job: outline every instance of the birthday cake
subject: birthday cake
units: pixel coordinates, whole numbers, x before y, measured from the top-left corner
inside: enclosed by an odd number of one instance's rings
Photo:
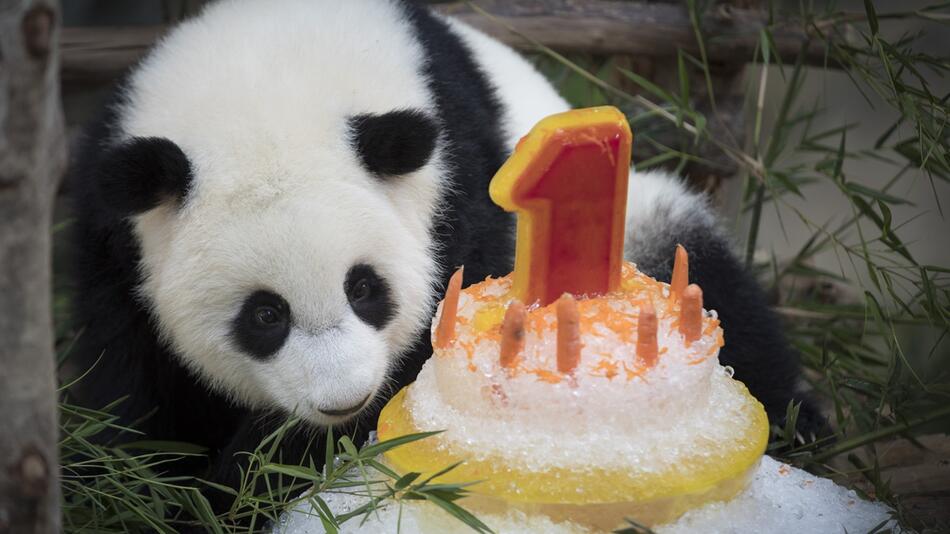
[[[477,514],[527,514],[604,530],[620,527],[627,516],[647,525],[667,522],[706,502],[730,499],[744,488],[766,447],[769,426],[763,408],[716,358],[725,338],[714,311],[703,310],[701,287],[688,284],[687,251],[677,248],[671,285],[656,281],[622,260],[623,226],[630,134],[623,116],[612,108],[595,108],[548,117],[526,136],[492,182],[491,195],[502,207],[519,213],[515,273],[501,278],[490,278],[462,290],[462,271],[453,276],[432,328],[434,353],[412,385],[398,393],[382,411],[378,429],[380,441],[422,431],[445,430],[438,435],[389,450],[384,459],[396,472],[433,474],[459,462],[458,466],[437,478],[437,482],[477,482],[465,503]],[[550,201],[560,195],[572,198],[571,209],[556,209]],[[581,168],[577,165],[585,151],[592,155]],[[572,179],[581,169],[588,180]]]

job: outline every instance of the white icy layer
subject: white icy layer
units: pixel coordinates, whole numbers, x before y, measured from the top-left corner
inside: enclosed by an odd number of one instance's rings
[[[870,531],[882,522],[893,531],[901,531],[896,522],[891,519],[891,512],[884,504],[865,501],[852,491],[824,479],[766,457],[760,463],[748,488],[733,500],[723,503],[712,503],[689,512],[675,522],[652,528],[656,534],[703,534],[714,532],[722,534],[796,533],[861,533]],[[473,532],[470,528],[435,506],[423,503],[405,503],[403,507],[399,532],[406,534],[447,534]],[[495,531],[508,534],[535,533],[586,533],[591,532],[572,523],[554,524],[547,517],[527,516],[515,511],[503,516],[484,515],[478,517]],[[361,524],[362,518],[355,518],[341,525],[340,534],[367,534],[396,533],[400,514],[399,505],[389,502]],[[294,511],[285,515],[275,530],[277,534],[317,534],[325,532],[320,520],[304,502]],[[322,495],[336,516],[366,503],[366,497],[328,493]]]
[[[362,516],[343,523],[338,534],[472,534],[474,530],[436,506],[416,501],[407,501],[401,504],[387,503],[373,513],[361,524]],[[508,534],[585,534],[590,532],[572,523],[555,523],[545,517],[530,517],[515,510],[504,515],[480,517],[483,522],[487,519],[493,532]],[[275,527],[274,534],[323,534],[327,532],[323,527],[320,519],[306,502],[290,513],[283,516],[281,524]],[[321,495],[334,514],[339,515],[355,509],[368,501],[365,497],[348,494],[333,493]]]
[[[457,457],[504,457],[506,464],[537,471],[550,467],[598,467],[606,469],[662,469],[678,463],[682,458],[717,449],[712,445],[733,440],[744,418],[738,414],[745,401],[734,385],[728,370],[713,363],[701,386],[678,387],[676,375],[660,364],[651,376],[677,394],[663,395],[659,402],[642,393],[653,385],[635,381],[595,382],[574,387],[567,383],[552,384],[540,382],[529,376],[516,378],[513,384],[505,384],[524,404],[506,405],[495,400],[492,388],[482,397],[471,393],[492,381],[486,377],[462,371],[439,376],[437,368],[466,365],[461,361],[429,359],[407,394],[407,405],[416,427],[422,430],[446,430],[438,437]],[[468,408],[458,397],[471,398]]]

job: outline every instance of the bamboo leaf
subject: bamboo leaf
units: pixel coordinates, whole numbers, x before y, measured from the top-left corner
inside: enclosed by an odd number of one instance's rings
[[[852,193],[862,195],[870,198],[870,199],[894,205],[908,204],[913,205],[909,201],[874,189],[855,182],[848,182],[845,186],[846,189]]]
[[[329,426],[327,429],[325,439],[324,464],[323,469],[325,474],[333,467],[335,454],[335,444],[333,431],[333,427]]]
[[[323,526],[327,534],[334,534],[338,533],[339,525],[334,514],[323,498],[318,495],[314,495],[309,499],[313,508],[317,510]]]
[[[430,502],[438,506],[470,527],[477,532],[482,533],[492,533],[491,529],[468,511],[453,502],[447,501],[433,494],[426,494],[426,499]]]
[[[262,466],[262,471],[269,473],[281,474],[316,482],[323,482],[323,476],[312,469],[306,467],[300,466],[273,464],[269,464]]]
[[[201,480],[201,483],[222,492],[236,497],[240,494],[233,488],[220,484],[215,483],[208,480]]]
[[[363,455],[367,457],[374,457],[384,453],[396,447],[437,435],[444,431],[433,431],[409,434],[386,440],[370,446],[363,448]]]
[[[394,488],[397,490],[401,490],[407,487],[421,475],[417,472],[411,472],[404,475],[397,480],[394,484]]]
[[[879,25],[876,12],[873,4],[873,0],[864,0],[864,4],[872,36],[878,35]]]
[[[359,452],[355,445],[352,441],[349,436],[344,435],[339,438],[339,443],[350,458],[351,459],[355,459],[360,456]]]
[[[392,479],[398,479],[400,475],[384,464],[372,459],[366,459],[366,464]]]
[[[140,440],[119,445],[117,448],[123,450],[144,450],[194,455],[206,453],[208,448],[184,442],[156,440]]]
[[[677,103],[676,99],[672,94],[645,78],[627,69],[621,67],[617,67],[619,72],[645,90],[653,94],[670,103]]]

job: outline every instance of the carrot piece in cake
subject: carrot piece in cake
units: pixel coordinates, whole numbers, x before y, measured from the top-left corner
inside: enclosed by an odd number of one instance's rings
[[[658,356],[657,331],[658,327],[656,313],[652,303],[648,303],[640,307],[638,322],[638,332],[636,353],[638,358],[648,367],[652,367],[656,364]]]
[[[570,294],[564,294],[557,302],[557,344],[556,351],[558,371],[562,373],[572,373],[579,363],[582,343],[580,334],[579,315],[576,302]]]
[[[518,356],[523,351],[525,340],[525,323],[526,313],[524,304],[519,301],[515,300],[508,307],[505,313],[501,328],[501,339],[500,362],[502,367],[509,368],[514,366]]]
[[[686,250],[683,246],[678,244],[675,251],[674,263],[670,285],[671,291],[671,296],[676,300],[681,299],[688,284],[688,255]]]
[[[436,331],[436,338],[435,342],[436,348],[446,348],[451,342],[455,335],[455,325],[457,317],[458,305],[462,282],[464,268],[462,266],[451,276],[446,292],[442,307],[442,311]]]
[[[702,334],[702,323],[703,313],[702,290],[697,284],[690,284],[683,292],[680,308],[680,313],[679,330],[684,336],[687,345],[699,339]]]

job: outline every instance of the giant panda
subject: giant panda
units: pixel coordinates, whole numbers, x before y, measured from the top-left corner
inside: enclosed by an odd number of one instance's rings
[[[513,259],[513,218],[489,201],[487,184],[521,137],[542,117],[567,109],[568,105],[533,67],[509,48],[460,23],[404,0],[278,0],[221,0],[171,31],[120,83],[115,96],[79,147],[69,185],[75,197],[76,321],[82,329],[72,357],[89,370],[78,386],[82,402],[98,407],[111,404],[120,425],[133,426],[151,439],[189,442],[208,448],[207,462],[182,463],[181,470],[222,485],[238,485],[244,451],[252,450],[286,415],[297,415],[310,431],[293,433],[281,443],[284,462],[304,458],[318,443],[328,425],[365,439],[387,397],[412,380],[431,351],[428,328],[434,306],[452,270],[464,264],[465,284],[510,272]],[[780,422],[790,401],[805,401],[801,419],[821,418],[798,388],[800,368],[753,277],[739,264],[707,201],[664,172],[630,173],[626,256],[647,273],[668,281],[676,243],[689,249],[693,280],[702,286],[708,307],[717,309],[728,339],[720,357],[764,404],[772,422]],[[220,492],[211,500],[216,507],[227,506],[227,495]]]

